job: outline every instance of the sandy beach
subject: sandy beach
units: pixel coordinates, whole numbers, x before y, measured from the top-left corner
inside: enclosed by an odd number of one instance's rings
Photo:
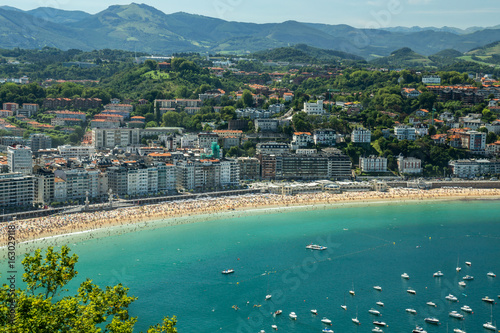
[[[398,188],[383,192],[348,192],[340,194],[326,193],[310,193],[287,196],[272,194],[264,194],[219,198],[208,198],[173,202],[90,213],[80,213],[37,218],[0,224],[0,250],[4,249],[7,243],[8,231],[15,227],[15,239],[17,244],[23,243],[32,243],[36,240],[42,240],[43,246],[54,245],[49,241],[57,239],[62,240],[67,237],[72,237],[78,234],[81,239],[90,239],[96,236],[100,231],[114,229],[120,233],[137,231],[147,226],[168,226],[205,221],[238,215],[254,213],[273,213],[289,209],[316,209],[330,207],[352,205],[395,204],[419,201],[468,200],[488,199],[493,200],[500,199],[500,189],[486,189],[456,188],[427,190],[405,189]]]

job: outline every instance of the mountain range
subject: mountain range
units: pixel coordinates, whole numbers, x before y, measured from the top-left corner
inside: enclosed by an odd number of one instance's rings
[[[68,11],[45,7],[24,11],[8,6],[0,6],[0,48],[40,48],[48,46],[66,50],[74,48],[84,50],[102,49],[106,48],[162,54],[169,54],[177,52],[232,53],[244,54],[269,49],[304,44],[318,48],[337,51],[362,57],[368,60],[389,55],[395,50],[407,47],[420,54],[428,56],[447,49],[453,49],[463,53],[500,40],[500,26],[485,28],[474,27],[464,30],[453,28],[408,28],[400,27],[380,29],[360,29],[345,25],[333,25],[288,21],[280,23],[261,24],[232,22],[220,19],[180,12],[171,14],[166,14],[148,5],[133,3],[129,5],[114,5],[94,15],[79,11]]]

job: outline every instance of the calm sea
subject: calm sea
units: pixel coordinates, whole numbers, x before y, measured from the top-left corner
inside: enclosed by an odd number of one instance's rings
[[[271,325],[276,324],[280,332],[320,332],[324,327],[320,320],[325,316],[334,322],[331,327],[335,332],[371,332],[374,320],[384,321],[390,326],[384,332],[409,332],[419,323],[429,332],[447,332],[459,327],[469,332],[483,332],[482,324],[489,321],[492,309],[494,321],[500,322],[500,310],[480,300],[487,295],[499,302],[500,276],[491,278],[486,275],[490,270],[500,275],[500,205],[498,201],[475,201],[353,207],[249,216],[235,215],[225,219],[143,231],[70,244],[71,249],[79,255],[78,276],[72,283],[73,288],[88,277],[101,286],[122,283],[130,288],[130,294],[139,297],[130,309],[132,315],[140,317],[136,328],[143,331],[166,315],[177,315],[179,332],[272,332]],[[449,317],[450,310],[460,311],[462,305],[469,305],[475,313],[466,315],[462,321]],[[312,251],[305,248],[310,242],[329,247],[324,251]],[[424,317],[437,317],[441,322],[440,326],[424,324]],[[464,289],[457,284],[466,274],[474,276]],[[457,295],[459,302],[454,304],[444,299],[449,294]],[[379,310],[383,316],[375,317],[367,312],[372,308]],[[293,311],[299,316],[296,321],[289,320],[288,314]],[[235,274],[223,275],[221,270],[234,268]],[[354,325],[350,319],[358,315],[361,326]],[[432,276],[439,269],[445,274],[440,279]],[[270,314],[279,309],[284,310],[281,316],[274,317]],[[437,303],[436,309],[426,306],[428,300]],[[416,309],[417,315],[405,313],[406,308]],[[410,275],[409,281],[400,278],[404,271]],[[416,295],[407,294],[407,288],[415,289]],[[311,315],[310,309],[317,309],[318,316]],[[346,302],[347,312],[339,307]],[[383,301],[384,307],[376,305],[376,301]],[[269,301],[264,300],[268,294],[273,296]],[[456,272],[457,261],[462,271]],[[348,295],[353,288],[356,296]],[[377,284],[383,291],[373,289]],[[473,263],[469,268],[464,261]]]

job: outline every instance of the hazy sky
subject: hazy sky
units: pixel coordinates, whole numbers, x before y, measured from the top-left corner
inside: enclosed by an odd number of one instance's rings
[[[494,26],[500,24],[500,0],[482,0],[478,1],[460,0],[311,0],[277,0],[273,1],[253,0],[145,0],[146,4],[150,5],[168,14],[180,11],[235,21],[262,23],[279,22],[290,20],[305,22],[336,24],[347,24],[363,28],[368,27],[375,28],[393,26],[452,26],[462,28],[473,26]],[[0,4],[13,6],[25,10],[41,7],[51,7],[67,10],[82,10],[92,14],[101,11],[114,4],[129,4],[131,1],[111,0],[91,0],[81,1],[59,0],[30,0],[4,1],[0,0]]]

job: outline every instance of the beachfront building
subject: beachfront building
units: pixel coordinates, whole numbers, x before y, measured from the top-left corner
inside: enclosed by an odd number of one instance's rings
[[[50,205],[54,200],[54,181],[55,177],[53,172],[50,170],[38,167],[35,167],[34,176],[34,203],[37,204]]]
[[[371,141],[371,131],[367,129],[362,128],[358,128],[354,130],[353,131],[351,135],[351,141],[354,143],[370,143]]]
[[[5,208],[10,208],[15,207],[19,208],[24,207],[33,207],[34,189],[34,177],[30,175],[25,175],[16,171],[16,173],[10,173],[0,174],[0,207]]]
[[[470,178],[488,174],[495,174],[497,170],[492,170],[492,164],[490,160],[484,159],[463,159],[461,160],[450,161],[448,165],[452,170],[453,175],[457,177],[464,178]]]
[[[66,200],[74,200],[82,202],[88,196],[90,198],[97,198],[99,195],[99,188],[98,184],[99,180],[99,170],[86,169],[80,168],[76,168],[74,169],[63,169],[54,171],[54,177],[60,178],[66,182]]]
[[[410,157],[404,158],[403,155],[399,155],[397,159],[397,163],[399,172],[402,174],[418,174],[422,173],[423,169],[422,168],[421,160],[413,157]]]
[[[367,157],[360,157],[359,161],[360,167],[363,172],[387,172],[387,158],[376,156],[371,156]]]
[[[20,145],[15,145],[7,147],[7,154],[8,168],[11,173],[19,172],[25,175],[28,175],[32,174],[33,167],[32,154],[31,148],[26,146]]]
[[[252,157],[238,157],[237,161],[239,165],[240,179],[243,180],[261,180],[260,169],[260,162],[258,158]]]

